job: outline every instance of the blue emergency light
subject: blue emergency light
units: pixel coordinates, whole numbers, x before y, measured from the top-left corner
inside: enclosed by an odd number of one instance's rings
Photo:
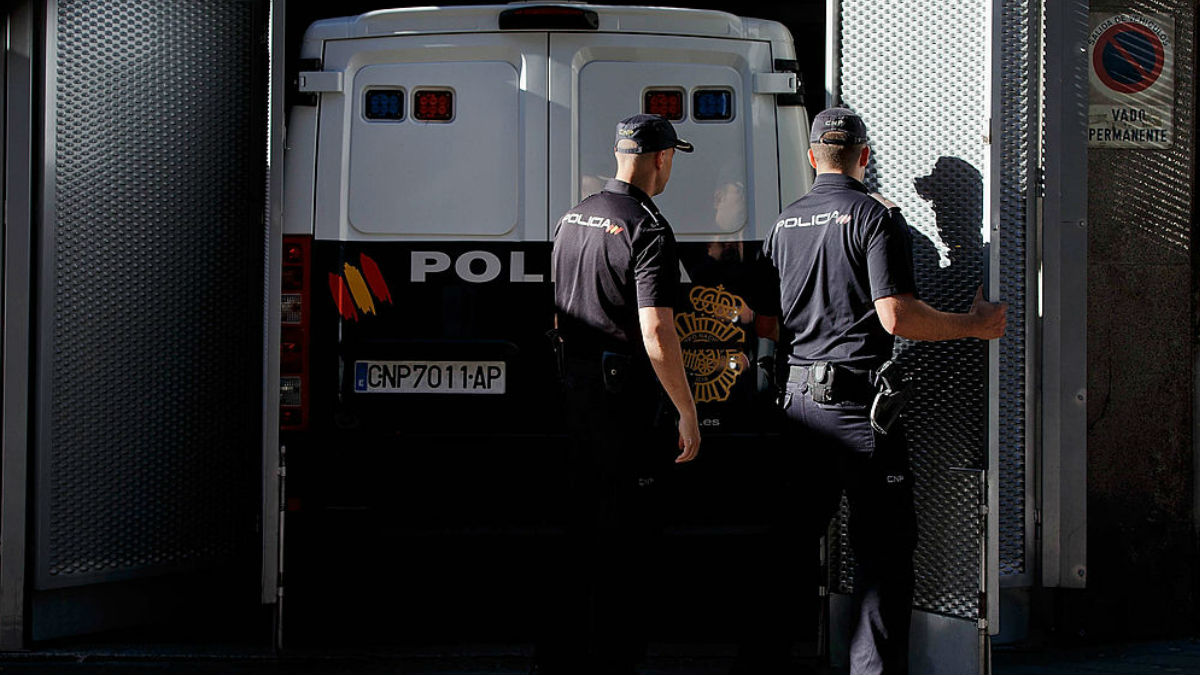
[[[733,92],[725,89],[701,89],[693,92],[693,118],[698,121],[726,121],[733,118]]]
[[[404,119],[404,91],[395,89],[370,89],[365,92],[364,109],[364,117],[373,120],[400,121]]]

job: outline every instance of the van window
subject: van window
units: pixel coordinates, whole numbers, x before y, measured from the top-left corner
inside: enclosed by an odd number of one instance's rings
[[[521,153],[519,149],[519,77],[515,66],[505,61],[463,61],[367,65],[356,72],[354,86],[360,92],[412,91],[408,116],[398,123],[381,124],[370,110],[351,113],[347,209],[349,224],[357,231],[371,234],[500,236],[513,230],[520,221]],[[365,94],[354,97],[356,106],[366,106],[377,100]],[[391,100],[380,101],[390,110]]]

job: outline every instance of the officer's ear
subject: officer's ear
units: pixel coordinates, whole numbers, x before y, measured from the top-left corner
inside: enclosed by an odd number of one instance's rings
[[[870,147],[865,145],[864,145],[859,158],[858,162],[858,166],[862,167],[866,167],[868,164],[870,153]]]
[[[811,166],[815,169],[817,169],[817,164],[813,150],[811,148],[807,151],[807,155]]]

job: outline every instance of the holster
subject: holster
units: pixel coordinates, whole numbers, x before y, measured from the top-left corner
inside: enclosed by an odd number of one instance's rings
[[[557,329],[551,329],[546,332],[546,337],[550,340],[554,354],[556,371],[561,382],[566,379],[566,360],[564,340]]]
[[[870,413],[870,421],[874,430],[886,436],[897,421],[912,392],[911,375],[901,371],[894,361],[890,360],[875,371],[875,376],[877,392],[872,402]]]

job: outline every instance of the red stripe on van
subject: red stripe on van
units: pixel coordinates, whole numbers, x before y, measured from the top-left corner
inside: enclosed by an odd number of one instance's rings
[[[343,277],[333,273],[329,273],[329,279],[330,289],[339,312],[344,319],[357,321],[358,317],[350,292]]]
[[[375,297],[382,302],[386,302],[390,304],[392,302],[389,289],[376,262],[364,253],[360,255],[360,262],[363,273],[370,288]]]

